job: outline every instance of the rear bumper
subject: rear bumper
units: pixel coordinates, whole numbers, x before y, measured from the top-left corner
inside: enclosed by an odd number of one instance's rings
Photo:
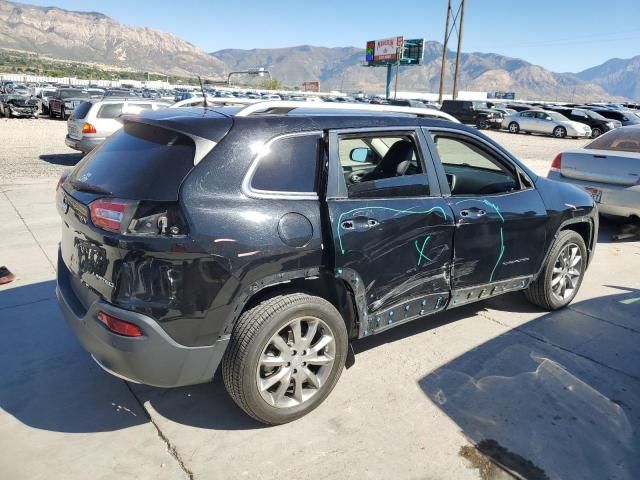
[[[59,255],[56,295],[65,320],[82,345],[102,368],[118,377],[138,383],[161,387],[175,387],[207,382],[211,380],[219,365],[228,343],[228,338],[219,339],[214,345],[202,347],[188,347],[177,343],[166,334],[156,321],[144,315],[119,308],[96,296],[92,304],[85,308],[73,289],[70,279],[71,274]],[[126,337],[113,333],[97,320],[97,315],[101,311],[141,327],[144,333],[143,337]]]
[[[81,151],[84,153],[88,153],[105,142],[105,138],[93,137],[84,137],[80,140],[72,138],[68,135],[66,135],[65,140],[65,144],[69,147],[76,150]]]
[[[574,179],[562,176],[560,172],[554,171],[549,171],[548,178],[553,180],[571,184],[582,187],[591,187],[602,191],[602,195],[598,205],[599,212],[603,214],[619,217],[628,217],[635,216],[640,217],[640,185],[626,186]]]

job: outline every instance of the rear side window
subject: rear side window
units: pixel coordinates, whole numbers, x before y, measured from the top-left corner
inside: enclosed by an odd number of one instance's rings
[[[93,103],[89,102],[83,102],[75,108],[73,114],[70,116],[74,119],[84,119],[87,115]]]
[[[251,181],[251,188],[254,190],[274,192],[310,193],[316,192],[316,183],[318,156],[318,151],[320,136],[316,134],[306,134],[279,138],[273,141],[266,152],[260,156]]]
[[[105,104],[101,106],[99,111],[96,118],[103,118],[112,119],[116,118],[121,115],[123,107],[123,103],[108,103],[110,104]]]
[[[126,109],[127,113],[134,114],[139,113],[144,110],[147,110],[152,109],[152,105],[147,103],[148,104],[137,104],[139,103],[131,104],[132,103],[128,104]]]
[[[82,160],[69,178],[72,184],[79,182],[108,191],[115,197],[126,199],[168,201],[177,200],[180,184],[194,166],[195,145],[190,138],[178,132],[136,123],[128,123],[108,140],[102,147],[94,150]]]

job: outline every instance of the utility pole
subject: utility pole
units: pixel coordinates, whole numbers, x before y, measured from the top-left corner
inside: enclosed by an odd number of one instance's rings
[[[464,10],[465,6],[465,0],[461,0],[460,9],[459,8],[460,15],[458,35],[458,43],[457,48],[455,70],[454,77],[453,92],[452,97],[455,101],[458,95],[459,64],[460,62],[461,49],[463,29]]]
[[[453,86],[453,93],[452,98],[456,100],[458,93],[459,67],[461,51],[463,18],[464,14],[465,0],[461,0],[454,16],[451,6],[451,0],[448,0],[448,4],[445,31],[440,79],[439,94],[439,103],[442,103],[444,91],[444,85],[448,45],[449,38],[455,29],[457,36],[457,40],[456,59]]]
[[[440,78],[438,103],[442,104],[443,97],[444,83],[446,62],[446,58],[448,46],[449,32],[449,25],[451,14],[451,0],[448,0],[447,16],[446,21],[445,33],[443,45],[443,53],[442,57]]]

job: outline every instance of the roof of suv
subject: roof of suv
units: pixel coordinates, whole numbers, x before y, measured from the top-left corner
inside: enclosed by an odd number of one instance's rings
[[[471,130],[457,123],[429,118],[423,118],[400,113],[387,112],[383,113],[379,112],[342,111],[338,108],[331,110],[314,111],[312,106],[299,112],[288,114],[257,114],[244,117],[234,116],[241,109],[237,107],[205,108],[201,107],[189,107],[174,109],[147,110],[137,115],[126,115],[124,119],[182,130],[210,140],[209,129],[224,118],[233,120],[235,124],[248,125],[252,124],[257,128],[264,128],[282,133],[314,130],[355,128],[433,126]]]

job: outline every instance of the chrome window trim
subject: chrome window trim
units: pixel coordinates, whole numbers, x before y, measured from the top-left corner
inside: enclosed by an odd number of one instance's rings
[[[318,192],[297,192],[268,190],[254,189],[251,184],[253,177],[261,159],[262,159],[265,153],[261,152],[256,154],[244,176],[241,186],[242,193],[248,197],[259,199],[274,199],[297,200],[319,200]],[[261,148],[268,148],[276,141],[284,138],[315,135],[322,138],[323,130],[313,130],[309,131],[294,132],[278,135],[266,141]]]

